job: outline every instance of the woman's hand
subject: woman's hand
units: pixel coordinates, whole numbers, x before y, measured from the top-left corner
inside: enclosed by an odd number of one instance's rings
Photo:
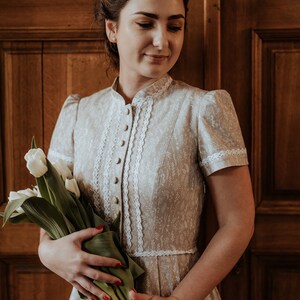
[[[146,294],[138,293],[133,290],[129,292],[131,293],[130,294],[131,300],[179,300],[178,298],[174,296],[164,297],[159,296],[155,295],[150,295]]]
[[[94,266],[121,267],[122,265],[118,260],[91,254],[81,250],[82,242],[91,238],[101,233],[103,229],[89,228],[68,235],[57,240],[52,240],[44,230],[41,231],[40,245],[38,251],[41,262],[49,269],[72,284],[80,292],[91,299],[98,297],[101,299],[110,299],[103,291],[93,284],[93,280],[99,280],[118,285],[123,284],[119,278],[95,269]]]

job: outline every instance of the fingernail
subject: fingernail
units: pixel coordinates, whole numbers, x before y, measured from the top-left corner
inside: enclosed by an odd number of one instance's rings
[[[121,281],[117,281],[116,280],[115,285],[119,286],[123,286],[123,282]]]
[[[106,294],[103,298],[103,300],[110,300],[110,299]]]
[[[133,288],[130,290],[136,293],[138,292]]]
[[[100,225],[95,228],[100,231],[103,229],[103,225]]]
[[[127,267],[124,265],[120,262],[116,264],[116,267]]]

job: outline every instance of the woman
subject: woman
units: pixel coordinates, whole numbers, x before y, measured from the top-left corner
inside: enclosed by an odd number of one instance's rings
[[[172,79],[168,73],[179,57],[183,44],[188,0],[99,0],[98,16],[106,20],[107,48],[119,70],[119,75],[112,86],[84,99],[74,96],[69,97],[63,107],[52,138],[49,154],[51,160],[62,158],[71,166],[83,192],[93,201],[95,208],[104,213],[109,222],[121,211],[121,236],[124,249],[147,271],[137,283],[137,290],[143,294],[131,290],[131,298],[135,300],[164,299],[181,300],[220,299],[215,287],[232,268],[244,251],[252,235],[254,218],[253,200],[246,153],[236,115],[229,95],[223,90],[207,92]],[[110,299],[92,283],[93,278],[111,283],[122,284],[118,278],[95,270],[93,266],[120,266],[118,261],[85,253],[81,249],[81,242],[100,233],[98,229],[87,229],[53,241],[42,231],[39,252],[41,260],[48,268],[68,281],[78,290],[90,298]],[[205,183],[209,189],[216,208],[219,228],[201,256],[197,246],[200,218],[204,199]]]

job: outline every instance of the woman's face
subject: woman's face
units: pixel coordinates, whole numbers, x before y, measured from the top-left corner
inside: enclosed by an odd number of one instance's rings
[[[107,21],[106,23],[108,38],[112,41],[117,43],[120,60],[120,78],[126,78],[132,80],[144,81],[151,79],[159,79],[173,67],[179,56],[182,48],[184,37],[185,12],[183,0],[129,0],[125,7],[121,11],[119,20],[117,24],[112,21]]]

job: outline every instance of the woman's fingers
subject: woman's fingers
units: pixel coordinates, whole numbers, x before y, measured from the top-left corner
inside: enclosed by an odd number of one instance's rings
[[[73,233],[69,235],[69,237],[78,243],[80,243],[80,244],[84,241],[92,238],[98,234],[99,234],[103,231],[103,227],[99,227],[97,228],[89,228],[78,231]]]
[[[111,298],[107,295],[100,289],[89,280],[83,277],[77,282],[72,283],[73,286],[84,295],[90,299],[96,299],[96,297],[98,298],[107,300]]]
[[[123,284],[121,279],[119,279],[119,278],[109,274],[93,268],[87,267],[84,271],[83,273],[85,276],[94,280],[102,281],[113,284],[119,286]]]
[[[107,257],[90,254],[89,253],[82,251],[84,252],[83,257],[84,262],[89,265],[96,266],[100,266],[113,267],[117,268],[119,267],[123,267],[122,263],[119,260]]]

